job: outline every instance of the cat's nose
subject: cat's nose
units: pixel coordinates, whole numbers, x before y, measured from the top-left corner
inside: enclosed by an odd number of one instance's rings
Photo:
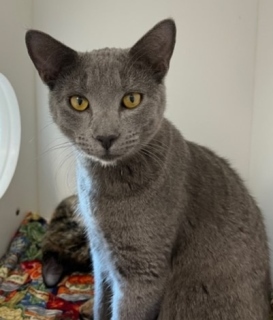
[[[98,140],[104,148],[104,149],[109,150],[112,145],[113,144],[116,139],[117,141],[118,136],[116,135],[112,135],[104,136],[98,135],[97,137],[96,135],[96,140]]]

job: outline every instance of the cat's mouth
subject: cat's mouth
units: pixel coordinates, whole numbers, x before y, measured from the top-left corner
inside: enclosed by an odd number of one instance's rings
[[[117,160],[121,157],[119,155],[115,155],[108,153],[103,154],[105,155],[97,156],[89,156],[92,160],[100,163],[104,166],[112,166],[116,165]]]
[[[121,155],[117,155],[106,152],[103,156],[99,157],[102,159],[100,160],[107,161],[111,161],[116,160],[121,157],[119,156]]]
[[[116,163],[116,159],[117,160],[122,157],[120,154],[114,154],[108,151],[106,151],[102,154],[98,155],[94,154],[92,154],[81,148],[78,147],[76,148],[80,155],[84,157],[92,160],[97,162],[101,162],[104,165],[108,165],[106,164],[112,165]]]

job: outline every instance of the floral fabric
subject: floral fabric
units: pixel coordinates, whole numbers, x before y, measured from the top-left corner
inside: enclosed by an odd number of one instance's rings
[[[65,278],[55,287],[50,289],[46,288],[43,282],[41,274],[41,252],[40,245],[47,228],[47,222],[39,216],[30,212],[22,223],[10,244],[9,250],[0,260],[0,320],[21,320],[25,319],[34,320],[79,320],[79,306],[91,297],[93,297],[93,277],[88,274],[75,273]],[[271,305],[273,305],[273,294],[272,292]],[[273,315],[271,315],[269,320],[273,320]]]
[[[20,320],[24,319],[35,320],[77,320],[79,317],[79,306],[93,296],[93,277],[88,274],[75,273],[63,279],[56,287],[49,289],[44,285],[41,273],[41,252],[40,245],[47,228],[47,222],[37,214],[29,213],[24,220],[18,230],[11,242],[8,250],[4,256],[0,259],[0,320]]]

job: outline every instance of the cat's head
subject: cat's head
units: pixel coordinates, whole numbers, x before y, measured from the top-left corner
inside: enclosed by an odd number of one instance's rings
[[[62,131],[72,142],[82,155],[107,163],[115,163],[117,159],[122,159],[135,153],[148,143],[158,130],[161,124],[165,107],[165,90],[163,80],[168,70],[175,43],[176,28],[173,20],[164,20],[156,25],[147,33],[130,49],[111,49],[107,48],[86,53],[81,53],[74,51],[48,35],[39,31],[31,30],[26,33],[26,42],[29,54],[42,79],[48,86],[50,90],[50,109],[54,120]]]

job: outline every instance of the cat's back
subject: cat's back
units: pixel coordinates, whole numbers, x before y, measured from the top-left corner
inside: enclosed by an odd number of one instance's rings
[[[253,278],[261,279],[261,276],[269,282],[269,268],[267,239],[262,215],[258,207],[239,176],[231,167],[226,160],[218,156],[211,150],[185,140],[187,148],[187,159],[185,185],[187,196],[187,204],[185,212],[187,226],[182,227],[183,238],[187,233],[187,241],[188,247],[183,246],[185,252],[196,262],[201,260],[205,271],[214,270],[217,274],[216,265],[220,263],[220,270],[229,274],[246,274],[250,273]],[[200,272],[200,265],[191,264],[191,268],[197,268],[196,272]]]
[[[172,168],[179,163],[179,170],[184,172],[184,180],[181,195],[186,201],[186,205],[181,213],[182,217],[177,240],[175,244],[172,259],[172,263],[174,282],[170,288],[170,293],[179,295],[180,301],[187,300],[190,292],[199,305],[205,305],[200,312],[206,312],[206,305],[203,300],[209,297],[217,297],[217,301],[238,300],[242,305],[246,301],[252,301],[250,313],[256,314],[267,314],[269,286],[270,286],[268,245],[265,229],[261,212],[239,176],[231,167],[226,160],[218,156],[210,150],[191,142],[185,140],[173,126],[172,130],[174,138]]]
[[[229,226],[230,230],[240,227],[241,232],[260,232],[265,236],[263,220],[261,213],[256,203],[241,178],[225,159],[219,156],[210,149],[192,142],[185,140],[177,128],[167,120],[165,126],[171,133],[170,154],[171,152],[168,175],[171,180],[176,182],[173,186],[177,185],[181,188],[180,193],[186,193],[183,198],[187,203],[187,208],[186,213],[192,221],[207,223],[212,222],[224,231],[224,226]],[[178,197],[177,192],[173,192],[174,197]]]
[[[261,213],[255,201],[249,192],[243,181],[234,169],[230,165],[227,160],[217,155],[209,149],[192,142],[186,141],[189,152],[189,156],[187,172],[186,187],[189,194],[189,201],[193,201],[196,207],[200,213],[199,217],[204,216],[205,219],[216,219],[226,224],[230,223],[238,224],[242,224],[243,229],[255,228],[256,232],[260,220],[260,227],[264,229],[263,221]]]

